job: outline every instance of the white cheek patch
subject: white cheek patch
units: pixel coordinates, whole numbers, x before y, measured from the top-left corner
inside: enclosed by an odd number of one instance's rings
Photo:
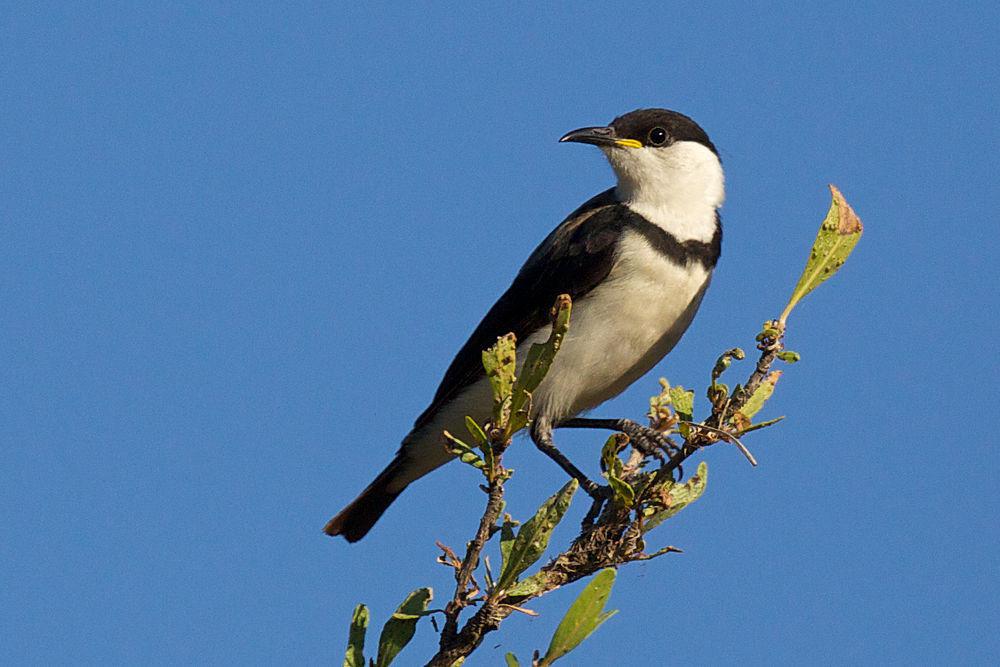
[[[715,212],[724,202],[724,175],[718,156],[698,142],[683,141],[664,148],[646,147],[636,149],[628,148],[609,148],[604,150],[618,177],[617,193],[620,200],[651,222],[660,226],[682,241],[691,240],[709,242],[715,232]]]

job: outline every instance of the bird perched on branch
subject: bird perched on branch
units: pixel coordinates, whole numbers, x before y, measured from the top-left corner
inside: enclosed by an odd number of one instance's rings
[[[559,294],[569,294],[573,301],[573,322],[547,375],[532,396],[531,435],[535,444],[575,477],[587,479],[553,447],[552,428],[573,427],[619,429],[638,441],[663,437],[630,420],[577,418],[582,413],[617,395],[653,367],[676,345],[697,311],[721,251],[722,230],[718,210],[724,200],[724,174],[716,148],[699,125],[685,115],[665,109],[641,109],[620,116],[607,126],[582,128],[565,134],[559,141],[593,144],[602,150],[617,176],[616,186],[593,197],[568,216],[531,254],[507,291],[494,304],[452,361],[429,407],[417,419],[393,460],[355,500],[327,523],[325,533],[355,542],[363,537],[397,497],[412,482],[453,459],[444,446],[442,431],[461,432],[466,414],[482,422],[492,413],[492,393],[481,362],[481,352],[509,331],[516,334],[518,357],[533,344],[549,338],[551,306]]]

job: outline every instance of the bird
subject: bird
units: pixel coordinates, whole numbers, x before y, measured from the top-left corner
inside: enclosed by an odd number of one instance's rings
[[[545,341],[551,330],[550,310],[558,295],[569,294],[573,304],[571,325],[548,372],[532,396],[529,431],[533,443],[577,479],[587,479],[553,444],[553,429],[564,427],[618,429],[639,440],[658,434],[628,419],[594,419],[578,417],[625,390],[671,351],[688,328],[705,295],[721,253],[722,227],[719,211],[725,197],[724,174],[718,151],[704,130],[689,116],[663,108],[642,108],[616,117],[609,125],[585,127],[566,133],[558,141],[598,146],[610,164],[618,181],[613,187],[589,199],[566,217],[532,252],[508,288],[493,305],[451,362],[429,406],[416,420],[391,462],[358,496],[325,525],[324,532],[354,542],[361,540],[408,485],[454,458],[445,447],[442,431],[461,432],[467,415],[482,423],[492,414],[492,393],[482,365],[482,351],[508,332],[515,333],[519,360],[532,344]]]

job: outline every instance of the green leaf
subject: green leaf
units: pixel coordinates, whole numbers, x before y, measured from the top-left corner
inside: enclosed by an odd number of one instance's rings
[[[366,667],[366,662],[363,654],[366,632],[369,622],[369,611],[365,605],[359,603],[354,610],[349,631],[349,639],[344,661],[342,667]]]
[[[623,470],[624,466],[618,455],[619,448],[622,444],[623,434],[614,434],[608,438],[602,449],[602,461],[605,471],[605,475],[612,489],[616,499],[625,506],[630,508],[634,505],[635,497],[635,492],[632,486],[623,479]]]
[[[558,297],[552,312],[552,326],[549,337],[544,343],[535,344],[529,349],[521,375],[517,382],[518,387],[530,393],[534,391],[540,384],[560,348],[565,335],[568,331],[572,307],[571,298],[564,294]]]
[[[489,445],[488,439],[485,433],[477,422],[471,416],[466,416],[465,419],[466,428],[470,434],[479,446]]]
[[[645,520],[643,526],[644,532],[648,532],[667,519],[675,515],[687,506],[697,500],[704,493],[707,483],[707,463],[703,461],[699,464],[696,474],[683,484],[668,482],[662,487],[658,486],[654,491],[660,491],[662,504],[665,508],[654,513]]]
[[[632,486],[619,477],[620,469],[618,474],[609,474],[607,478],[615,496],[616,500],[626,507],[630,508],[633,507],[635,500],[635,492]]]
[[[741,436],[747,433],[765,428],[776,424],[784,419],[784,415],[776,418],[764,421],[750,426],[742,430],[739,434]]]
[[[861,221],[836,187],[829,185],[832,195],[831,206],[821,226],[813,245],[804,270],[787,304],[778,321],[783,328],[789,314],[802,298],[812,291],[820,284],[834,275],[844,263],[860,238],[863,230]]]
[[[618,610],[602,612],[609,596],[615,580],[616,572],[613,568],[606,568],[598,573],[588,584],[571,606],[557,628],[546,652],[538,667],[546,667],[565,655],[575,648]]]
[[[548,582],[544,572],[540,571],[514,584],[507,589],[507,595],[511,597],[533,596],[540,592]]]
[[[466,416],[465,419],[466,428],[477,444],[479,449],[482,454],[483,464],[483,470],[488,480],[492,482],[492,477],[494,473],[494,451],[484,431],[474,419],[470,416]]]
[[[745,359],[745,354],[743,350],[737,347],[726,351],[718,358],[711,374],[712,384],[714,385],[719,378],[723,373],[731,364],[733,359],[740,360]]]
[[[675,411],[680,419],[684,421],[693,421],[693,410],[694,392],[685,390],[682,386],[678,385],[670,387],[669,392]]]
[[[578,487],[577,479],[572,479],[555,494],[544,502],[533,517],[522,525],[511,547],[497,583],[497,589],[504,590],[513,584],[518,576],[539,559],[547,547],[552,532],[567,510],[574,494]]]
[[[416,590],[409,594],[389,620],[385,624],[380,635],[376,667],[387,667],[412,638],[415,632],[417,622],[433,596],[432,589],[424,587]]]
[[[508,652],[505,656],[505,660],[507,667],[520,667],[520,663],[516,657],[513,653]]]
[[[777,358],[787,363],[796,363],[801,360],[801,355],[793,351],[785,350],[777,354]]]
[[[500,531],[501,573],[509,560],[510,551],[516,537],[514,528],[519,525],[509,514],[505,514],[504,519]]]
[[[729,388],[727,384],[719,382],[714,382],[707,387],[706,397],[712,402],[713,406],[720,405],[724,402],[729,395]]]
[[[486,466],[485,462],[476,452],[472,447],[460,440],[447,431],[442,432],[449,444],[447,446],[449,452],[459,458],[462,462],[484,471]]]
[[[560,347],[568,329],[572,305],[570,297],[564,294],[558,297],[552,311],[552,326],[549,337],[544,343],[534,343],[528,351],[520,375],[515,381],[512,389],[511,416],[506,435],[511,436],[527,424],[529,417],[531,397],[546,375]]]
[[[754,416],[763,406],[773,393],[777,382],[780,378],[782,373],[781,371],[772,371],[760,384],[746,402],[739,410],[748,420]]]
[[[494,408],[493,413],[493,424],[498,427],[504,427],[507,423],[509,416],[511,393],[515,379],[516,359],[516,338],[512,332],[498,338],[496,343],[482,353],[482,362],[492,388]]]

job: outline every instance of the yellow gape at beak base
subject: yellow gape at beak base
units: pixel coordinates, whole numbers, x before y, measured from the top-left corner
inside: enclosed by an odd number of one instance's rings
[[[638,141],[634,139],[616,139],[615,144],[622,147],[633,148],[641,148],[642,144]]]

